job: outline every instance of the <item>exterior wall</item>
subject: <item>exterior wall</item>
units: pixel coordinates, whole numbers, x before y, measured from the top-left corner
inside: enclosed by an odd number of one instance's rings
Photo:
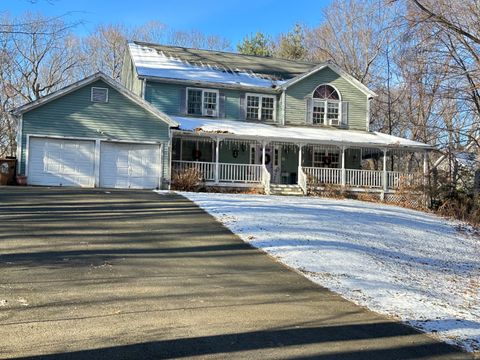
[[[20,157],[20,173],[25,173],[27,135],[59,136],[101,139],[124,140],[135,142],[149,141],[163,143],[164,155],[163,165],[164,177],[168,179],[169,165],[168,157],[169,125],[127,98],[100,80],[72,92],[23,114],[22,127],[22,147]],[[90,99],[91,89],[95,86],[109,88],[108,103],[93,103]]]
[[[178,116],[186,116],[185,106],[186,102],[186,91],[187,87],[196,87],[194,86],[187,86],[179,84],[173,84],[157,82],[147,82],[145,93],[145,99],[161,111],[169,115]],[[246,92],[237,90],[225,89],[217,89],[210,87],[200,87],[207,89],[219,90],[219,96],[225,100],[219,102],[220,108],[220,118],[236,120],[242,120],[245,116],[242,107],[244,102],[240,99],[244,99]],[[277,109],[279,102],[277,96]]]
[[[348,129],[363,130],[367,130],[367,95],[329,68],[325,68],[316,73],[289,87],[286,91],[286,100],[285,118],[286,124],[302,125],[306,124],[306,97],[310,96],[317,86],[323,84],[332,84],[340,93],[342,100],[349,102],[348,125]]]
[[[141,97],[143,96],[142,92],[143,86],[143,81],[138,78],[136,71],[128,51],[126,51],[123,68],[122,69],[121,79],[121,83],[128,89],[137,95]]]

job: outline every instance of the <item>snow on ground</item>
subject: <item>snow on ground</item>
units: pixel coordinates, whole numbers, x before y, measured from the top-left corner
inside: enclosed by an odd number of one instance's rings
[[[480,240],[474,236],[458,232],[454,223],[432,215],[392,206],[349,200],[340,200],[313,198],[197,193],[180,193],[198,204],[247,242],[270,253],[282,262],[303,272],[308,278],[340,294],[347,299],[376,311],[404,321],[415,327],[451,343],[457,344],[469,351],[480,351]]]

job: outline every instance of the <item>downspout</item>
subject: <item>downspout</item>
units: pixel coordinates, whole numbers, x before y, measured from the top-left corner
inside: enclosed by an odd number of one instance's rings
[[[281,95],[282,101],[282,115],[281,119],[282,119],[281,125],[284,126],[285,126],[286,121],[285,116],[286,118],[286,92],[287,91],[283,90]]]
[[[143,78],[142,80],[142,84],[141,95],[140,97],[145,100],[146,86],[147,81],[146,78]]]

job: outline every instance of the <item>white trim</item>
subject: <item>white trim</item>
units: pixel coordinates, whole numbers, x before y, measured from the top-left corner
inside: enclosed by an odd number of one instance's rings
[[[164,121],[169,125],[176,128],[179,124],[173,120],[168,116],[140,97],[129,90],[121,84],[102,73],[99,72],[65,87],[55,92],[17,108],[12,112],[17,116],[34,109],[45,104],[81,88],[90,84],[98,80],[101,80],[133,102],[140,106],[155,116]]]
[[[245,93],[245,99],[244,103],[245,111],[245,120],[249,120],[265,122],[276,122],[277,103],[277,99],[276,95],[257,93],[253,93],[249,92],[251,93]],[[265,98],[271,98],[274,100],[273,105],[273,119],[269,120],[261,118],[262,114],[262,99]],[[258,118],[257,119],[249,118],[247,117],[248,111],[248,96],[254,97],[258,97],[259,99],[258,114]]]
[[[109,101],[109,89],[105,87],[98,87],[92,86],[91,89],[91,102],[98,103],[108,103]],[[105,101],[96,101],[94,100],[93,95],[94,90],[105,90],[106,92],[106,96]]]
[[[289,80],[279,87],[284,90],[285,90],[292,85],[297,83],[305,78],[310,76],[327,67],[335,72],[361,91],[368,96],[374,97],[378,96],[376,93],[369,89],[363,84],[358,80],[353,77],[335,65],[331,63],[323,63],[325,64],[320,64],[315,67],[311,70],[305,73],[299,75]]]
[[[26,141],[25,158],[25,172],[24,174],[27,178],[27,184],[28,182],[28,176],[29,170],[28,172],[29,166],[29,158],[30,140],[30,135],[27,135],[26,137]]]
[[[101,140],[97,139],[96,141],[95,139],[95,147],[94,166],[94,177],[95,175],[94,187],[99,187],[100,185],[100,158],[101,144]]]
[[[220,99],[220,94],[218,89],[213,89],[194,87],[187,87],[186,90],[186,97],[185,101],[186,107],[186,114],[189,115],[195,115],[199,116],[200,115],[204,117],[209,117],[218,118],[220,113],[219,105]],[[202,92],[201,99],[201,114],[192,114],[188,113],[188,94],[189,90],[197,90]],[[205,92],[216,93],[216,108],[215,112],[216,112],[215,116],[210,116],[206,115],[204,106],[205,96],[204,97]]]
[[[323,145],[344,146],[351,148],[370,148],[375,147],[393,149],[410,149],[413,151],[434,150],[433,146],[426,144],[423,146],[411,146],[405,145],[401,146],[392,144],[390,145],[385,145],[385,143],[369,143],[355,142],[355,143],[330,140],[322,140],[308,139],[306,138],[301,140],[297,139],[292,139],[288,137],[280,137],[256,135],[258,136],[250,135],[241,135],[230,133],[226,134],[219,133],[215,135],[222,139],[236,139],[256,141],[275,142],[282,142],[295,144],[299,143],[303,143]],[[173,136],[179,136],[184,135],[190,137],[211,137],[213,135],[208,133],[197,133],[186,130],[180,130],[172,129]],[[348,131],[346,130],[338,130],[341,131]]]
[[[21,171],[22,155],[22,150],[23,130],[23,117],[21,114],[18,119],[17,140],[16,138],[17,144],[16,152],[17,164],[17,175],[20,175]]]
[[[317,99],[313,97],[314,94],[317,89],[322,86],[329,86],[333,88],[337,93],[339,97],[339,100],[329,99],[324,99],[326,100],[337,101],[342,102],[342,96],[341,92],[337,89],[337,87],[330,83],[322,83],[315,87],[315,89],[311,92],[310,97],[311,95],[312,99]]]
[[[371,100],[372,98],[368,97],[370,98],[367,98],[367,110],[366,117],[366,131],[370,131],[370,121],[371,113],[370,115],[371,107]]]

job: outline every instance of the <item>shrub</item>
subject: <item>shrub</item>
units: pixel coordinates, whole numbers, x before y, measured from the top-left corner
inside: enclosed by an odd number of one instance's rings
[[[172,174],[172,189],[182,191],[196,191],[200,190],[203,186],[202,176],[201,172],[194,168],[186,168],[181,170],[174,170]]]

